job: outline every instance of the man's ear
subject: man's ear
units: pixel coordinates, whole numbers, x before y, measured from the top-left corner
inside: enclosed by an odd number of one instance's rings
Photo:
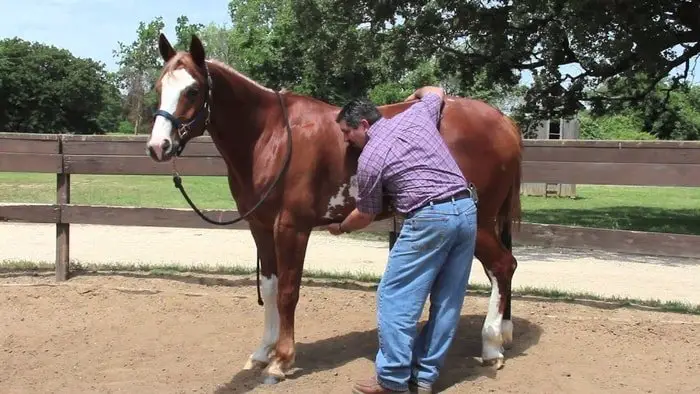
[[[369,122],[365,119],[363,119],[365,118],[361,119],[360,124],[364,126],[365,129],[369,129],[370,127],[370,126]]]

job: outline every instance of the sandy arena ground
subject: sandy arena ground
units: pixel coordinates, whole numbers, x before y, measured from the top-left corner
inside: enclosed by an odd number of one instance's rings
[[[0,273],[0,393],[226,393],[259,392],[309,393],[349,392],[353,380],[369,376],[376,347],[375,293],[367,289],[338,289],[307,282],[303,288],[297,314],[297,370],[288,380],[275,385],[264,385],[256,372],[240,370],[261,339],[263,309],[257,305],[254,283],[250,278],[215,275],[159,279],[137,274],[123,275],[94,274],[77,276],[59,285],[50,273],[39,275]],[[700,316],[664,313],[585,302],[570,304],[530,298],[514,298],[515,344],[506,354],[506,367],[499,371],[480,366],[480,330],[487,308],[487,297],[472,294],[466,298],[460,330],[436,390],[452,393],[506,392],[520,393],[700,393]],[[613,295],[700,303],[700,266],[693,260],[654,258],[582,251],[518,248],[514,251],[520,263],[513,286],[536,286]],[[255,248],[247,231],[95,226],[71,226],[71,256],[80,262],[221,265],[254,266]],[[337,238],[318,232],[311,237],[306,268],[340,272],[382,273],[388,252],[386,243]],[[52,225],[0,224],[0,260],[53,261],[56,231]],[[475,260],[470,283],[487,283],[479,262]]]
[[[5,274],[0,281],[0,392],[8,394],[21,393],[216,393],[269,392],[292,393],[349,393],[352,381],[372,374],[372,362],[376,349],[375,292],[304,285],[297,315],[297,369],[289,379],[276,385],[263,385],[257,372],[240,370],[249,354],[261,339],[262,308],[257,305],[255,291],[249,279],[219,276],[213,282],[129,277],[114,275],[78,276],[57,286],[51,275],[34,277]],[[487,307],[486,297],[467,296],[458,333],[436,390],[448,393],[700,393],[700,362],[696,355],[700,345],[700,317],[629,309],[616,309],[603,305],[568,304],[538,300],[514,299],[514,345],[506,354],[506,365],[500,372],[480,365],[480,329]]]

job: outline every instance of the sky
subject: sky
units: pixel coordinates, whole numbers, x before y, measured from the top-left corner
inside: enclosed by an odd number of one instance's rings
[[[186,15],[191,23],[207,24],[211,23],[231,25],[228,10],[229,0],[24,0],[0,0],[0,39],[17,37],[30,41],[40,42],[69,50],[75,57],[88,58],[105,63],[107,70],[116,72],[117,66],[112,51],[118,49],[118,42],[129,44],[135,40],[139,21],[147,23],[161,15],[165,24],[164,32],[171,42],[175,41],[174,27],[179,16]]]
[[[129,44],[136,39],[136,32],[139,22],[148,22],[161,15],[165,24],[165,33],[171,42],[175,41],[174,27],[178,16],[186,15],[191,23],[230,25],[231,21],[228,12],[228,4],[230,0],[18,0],[0,0],[0,39],[18,37],[30,41],[36,41],[66,49],[76,56],[103,62],[108,71],[117,71],[117,66],[112,51],[118,49],[118,42]],[[561,71],[576,75],[581,71],[577,65],[561,66]],[[696,83],[700,83],[700,68],[689,78]],[[532,81],[529,73],[523,75],[521,82],[528,84]]]

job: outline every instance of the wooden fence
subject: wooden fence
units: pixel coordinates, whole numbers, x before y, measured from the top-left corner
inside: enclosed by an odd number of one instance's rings
[[[218,227],[205,222],[189,209],[120,207],[75,205],[70,202],[70,174],[170,175],[172,168],[170,164],[153,163],[145,154],[145,136],[97,136],[0,134],[0,172],[35,172],[56,174],[56,204],[0,204],[0,220],[56,224],[56,280],[65,280],[68,275],[70,224],[211,228]],[[700,186],[700,142],[681,142],[659,141],[647,142],[556,140],[525,140],[523,182],[534,182],[611,185]],[[514,238],[517,243],[555,247],[592,249],[617,252],[700,258],[700,236],[602,229],[571,226],[524,223]],[[201,137],[189,142],[185,155],[176,162],[181,175],[226,176],[223,162],[209,137]],[[393,229],[393,220],[386,220],[372,224],[363,231],[388,232]],[[227,210],[204,210],[206,214],[225,220],[237,217],[238,212]],[[248,229],[244,221],[228,228]]]

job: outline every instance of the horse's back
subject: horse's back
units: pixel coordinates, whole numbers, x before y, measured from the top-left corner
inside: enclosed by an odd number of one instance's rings
[[[442,136],[465,177],[476,185],[480,195],[481,205],[480,211],[489,217],[501,209],[501,205],[511,193],[511,188],[520,174],[522,142],[519,128],[509,117],[496,108],[483,101],[469,98],[446,96],[441,115],[439,129]],[[410,107],[415,102],[402,102],[379,107],[385,116],[390,117]]]
[[[512,120],[498,109],[483,101],[469,98],[446,96],[441,115],[439,130],[449,148],[464,171],[473,174],[472,166],[478,166],[474,170],[483,171],[494,165],[505,165],[519,160],[521,151],[521,138],[519,129]],[[384,116],[390,117],[409,108],[416,101],[391,104],[379,107]]]

